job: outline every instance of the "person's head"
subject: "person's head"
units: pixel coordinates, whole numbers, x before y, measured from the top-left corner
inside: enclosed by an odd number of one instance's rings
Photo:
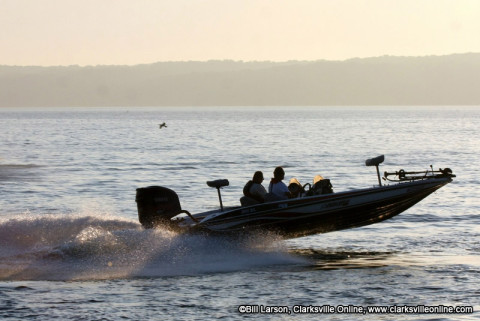
[[[283,180],[285,175],[285,173],[282,167],[276,167],[273,173],[274,174],[274,178],[279,180]]]
[[[255,183],[260,184],[261,184],[264,179],[263,174],[261,171],[258,171],[254,173],[252,181]]]

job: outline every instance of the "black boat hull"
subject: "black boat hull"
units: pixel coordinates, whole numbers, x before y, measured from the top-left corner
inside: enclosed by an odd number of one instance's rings
[[[258,231],[272,231],[281,235],[285,238],[292,238],[347,229],[373,224],[393,217],[403,212],[443,186],[452,181],[451,177],[441,177],[412,182],[408,182],[387,186],[296,199],[240,208],[208,215],[191,228],[195,231],[200,230],[217,233],[236,233]]]

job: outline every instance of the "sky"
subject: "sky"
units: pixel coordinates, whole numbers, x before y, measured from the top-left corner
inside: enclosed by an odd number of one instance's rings
[[[338,60],[388,55],[407,56],[445,55],[455,53],[480,52],[480,0],[475,0],[0,0],[0,65],[33,65],[44,66],[67,65],[132,65],[166,61],[240,60],[245,61]]]

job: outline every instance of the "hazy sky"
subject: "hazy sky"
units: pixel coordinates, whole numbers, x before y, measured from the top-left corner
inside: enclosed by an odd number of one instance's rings
[[[480,52],[480,0],[0,0],[0,65],[60,65],[135,64],[161,61],[204,60],[216,59],[285,61],[290,60],[341,60],[350,58],[389,55],[417,56],[472,52]]]

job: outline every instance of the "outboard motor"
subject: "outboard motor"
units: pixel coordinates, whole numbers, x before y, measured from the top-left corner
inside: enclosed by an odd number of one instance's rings
[[[169,224],[171,218],[183,212],[180,203],[178,196],[173,190],[159,186],[150,186],[143,188],[138,188],[136,191],[136,198],[139,220],[144,228],[152,228],[161,224]]]

